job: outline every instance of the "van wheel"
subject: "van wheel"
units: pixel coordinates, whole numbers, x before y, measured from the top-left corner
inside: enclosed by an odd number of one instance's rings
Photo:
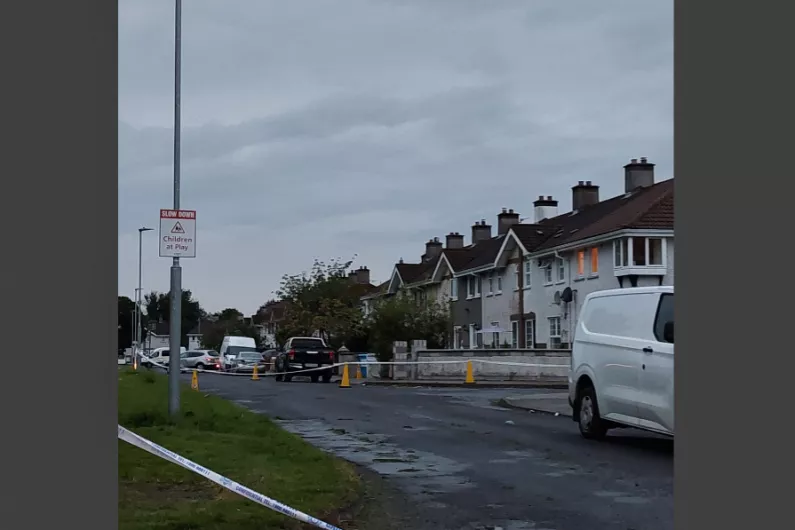
[[[289,374],[285,374],[284,377],[284,381],[287,382],[291,382],[293,376]]]
[[[583,437],[587,439],[603,439],[608,431],[607,426],[600,416],[595,392],[592,386],[588,386],[581,389],[578,395],[578,404],[579,418],[578,423],[579,429]]]

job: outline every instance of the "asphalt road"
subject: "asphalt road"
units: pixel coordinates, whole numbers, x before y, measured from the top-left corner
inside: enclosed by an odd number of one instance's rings
[[[400,492],[411,509],[385,515],[402,518],[398,527],[414,530],[466,530],[470,529],[535,530],[664,530],[673,529],[673,441],[631,430],[618,430],[602,443],[583,440],[569,417],[500,408],[492,403],[513,390],[362,387],[339,389],[336,384],[312,384],[299,379],[289,383],[277,383],[270,377],[256,382],[242,377],[201,374],[200,391],[215,393],[274,419],[317,446],[379,473],[392,488]]]

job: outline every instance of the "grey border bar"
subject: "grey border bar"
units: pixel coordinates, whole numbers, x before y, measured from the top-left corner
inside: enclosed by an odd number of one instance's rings
[[[769,1],[760,2],[675,0],[675,128],[677,321],[675,480],[675,527],[683,530],[782,527],[791,519],[788,469],[792,467],[792,437],[783,430],[791,428],[793,350],[788,332],[793,329],[790,305],[792,286],[788,248],[791,244],[792,181],[791,165],[793,88],[791,67],[793,4]]]
[[[1,124],[4,130],[0,160],[3,183],[1,277],[4,364],[0,368],[0,391],[2,398],[2,476],[6,491],[0,498],[0,528],[44,529],[71,526],[107,529],[118,528],[117,415],[117,245],[118,187],[117,164],[117,2],[104,0],[70,0],[66,2],[3,2],[0,17],[2,80]]]

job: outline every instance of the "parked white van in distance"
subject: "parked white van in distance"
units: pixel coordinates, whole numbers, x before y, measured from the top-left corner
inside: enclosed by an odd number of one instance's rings
[[[610,428],[633,427],[669,436],[674,436],[674,288],[670,285],[609,290],[592,293],[585,298],[574,335],[569,380],[569,402],[573,410],[573,420],[578,423],[581,434],[588,439],[602,439]]]
[[[223,338],[219,352],[222,366],[226,369],[231,368],[236,357],[241,351],[257,351],[256,341],[252,337],[232,336],[227,336]]]

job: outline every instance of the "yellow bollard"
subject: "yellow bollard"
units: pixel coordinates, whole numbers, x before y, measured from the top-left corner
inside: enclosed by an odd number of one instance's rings
[[[197,391],[199,390],[198,377],[198,372],[194,369],[192,376],[191,385],[191,389]]]
[[[465,383],[468,384],[474,384],[475,382],[473,372],[473,368],[472,361],[470,360],[468,361],[467,362],[467,366]]]
[[[349,376],[349,368],[347,363],[345,363],[343,369],[343,374],[342,379],[339,385],[339,388],[350,388],[351,386]]]
[[[356,367],[355,379],[360,380],[358,379],[362,379],[362,375],[361,366],[360,364],[357,364]]]
[[[259,378],[257,365],[254,365],[253,370],[252,376],[252,380],[258,380],[261,378]]]

